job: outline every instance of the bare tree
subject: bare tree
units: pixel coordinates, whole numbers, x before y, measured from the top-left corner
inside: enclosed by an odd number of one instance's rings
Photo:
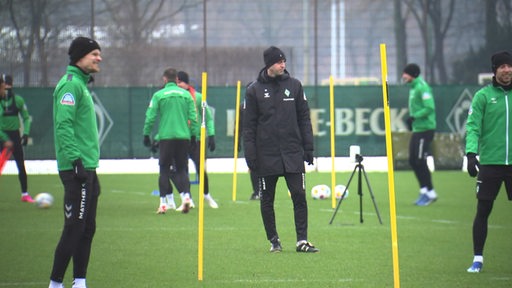
[[[15,9],[14,0],[8,0],[7,4],[9,12],[10,19],[14,29],[17,46],[21,55],[23,67],[24,79],[24,85],[29,85],[30,83],[32,61],[32,57],[35,47],[35,37],[34,33],[36,30],[40,30],[41,18],[40,10],[37,10],[38,7],[44,7],[45,1],[16,1],[16,7],[21,7],[21,9]],[[27,17],[31,20],[29,25],[25,26]]]
[[[453,16],[455,4],[455,0],[450,0],[448,3],[448,8],[441,5],[441,0],[431,1],[430,9],[428,10],[428,14],[432,22],[432,32],[434,36],[434,51],[432,57],[432,61],[431,72],[433,67],[436,67],[440,79],[439,83],[443,84],[447,83],[448,79],[445,62],[444,42]],[[442,11],[446,11],[448,15],[443,19]],[[433,73],[433,78],[436,75]],[[443,2],[446,4],[446,1]]]
[[[394,8],[394,28],[396,44],[396,51],[397,55],[396,64],[396,73],[397,80],[401,78],[401,74],[402,69],[406,66],[407,62],[407,34],[405,25],[406,21],[406,17],[402,15],[402,0],[393,0]]]
[[[445,64],[444,55],[444,41],[453,16],[455,5],[455,0],[444,1],[438,0],[404,0],[404,2],[414,17],[418,25],[423,41],[425,58],[426,78],[433,83],[437,83],[436,78],[436,69],[439,75],[441,83],[446,83],[448,79]],[[443,17],[442,11],[447,11],[447,16]],[[428,40],[433,39],[433,41]]]
[[[130,59],[125,59],[125,61],[117,61],[123,66],[113,67],[115,73],[122,75],[121,79],[126,79],[126,84],[132,85],[139,82],[143,75],[151,74],[151,71],[144,71],[144,69],[154,69],[154,67],[147,67],[146,62],[146,52],[150,49],[158,49],[158,43],[154,43],[152,37],[153,33],[157,28],[162,29],[172,25],[167,25],[174,17],[182,12],[186,9],[200,5],[202,1],[190,1],[185,0],[177,1],[153,0],[142,1],[134,0],[103,0],[105,11],[114,25],[111,25],[108,30],[110,46],[125,53],[115,53],[118,55],[111,55],[111,60],[119,55],[130,55]],[[172,41],[172,39],[167,39],[167,41]],[[103,13],[102,10],[97,13]]]

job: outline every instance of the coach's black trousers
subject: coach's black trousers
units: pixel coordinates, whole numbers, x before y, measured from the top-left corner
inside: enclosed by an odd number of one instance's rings
[[[305,173],[285,173],[284,175],[288,189],[290,192],[293,204],[295,226],[297,241],[303,240],[307,240],[308,220],[308,211],[305,193]],[[276,190],[276,186],[279,175],[259,177],[259,184],[261,193],[260,204],[261,213],[268,241],[279,236],[276,227],[274,204]]]

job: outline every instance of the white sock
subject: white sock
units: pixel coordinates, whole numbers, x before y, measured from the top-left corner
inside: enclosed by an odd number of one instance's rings
[[[204,194],[204,199],[208,200],[211,199],[211,195],[208,193],[209,194]]]
[[[62,288],[64,287],[62,283],[53,281],[52,279],[49,284],[49,288]]]
[[[166,197],[160,197],[160,205],[165,205],[166,203]]]
[[[27,192],[22,192],[22,196],[26,196],[30,194]]]
[[[475,255],[473,261],[474,262],[478,262],[483,263],[483,256],[481,255]]]
[[[174,196],[171,192],[171,194],[167,194],[166,197],[168,205],[169,204],[174,202]]]
[[[75,278],[73,282],[73,284],[72,288],[86,288],[86,279],[84,278]]]
[[[427,193],[427,196],[432,199],[435,198],[437,198],[437,195],[434,189],[431,189],[433,190],[429,190]]]
[[[307,243],[307,240],[301,240],[297,242],[296,245],[297,246],[301,245],[302,244]]]
[[[428,192],[428,188],[426,187],[421,187],[420,190],[420,194],[426,194]]]

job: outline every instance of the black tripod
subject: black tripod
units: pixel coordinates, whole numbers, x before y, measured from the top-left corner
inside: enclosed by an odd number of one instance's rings
[[[335,216],[343,200],[348,189],[352,179],[355,174],[356,170],[358,171],[358,193],[360,201],[360,223],[363,223],[362,200],[362,179],[361,175],[364,174],[365,180],[372,199],[375,210],[379,220],[380,224],[382,224],[382,222],[376,202],[366,173],[364,167],[361,163],[363,160],[363,156],[356,154],[356,161],[357,163],[349,179],[345,189],[339,201],[332,217],[329,224],[332,224]]]

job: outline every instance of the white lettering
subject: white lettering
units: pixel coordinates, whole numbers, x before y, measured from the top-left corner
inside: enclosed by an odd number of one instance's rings
[[[227,123],[226,121],[227,128],[226,132],[227,136],[233,137],[234,136],[235,126],[235,117],[236,119],[235,109],[227,109],[226,111],[226,115]],[[241,123],[240,124],[241,126]]]
[[[336,108],[335,111],[335,135],[341,136],[348,135],[352,134],[354,131],[354,113],[352,109],[346,108]]]
[[[310,109],[310,115],[312,126],[313,135],[318,136],[322,136],[326,135],[327,132],[325,130],[321,130],[321,124],[323,127],[324,121],[324,120],[321,115],[325,113],[325,109]]]
[[[86,191],[85,184],[82,184],[81,193],[81,199],[80,206],[79,219],[83,219],[84,217],[85,212],[86,198]]]

